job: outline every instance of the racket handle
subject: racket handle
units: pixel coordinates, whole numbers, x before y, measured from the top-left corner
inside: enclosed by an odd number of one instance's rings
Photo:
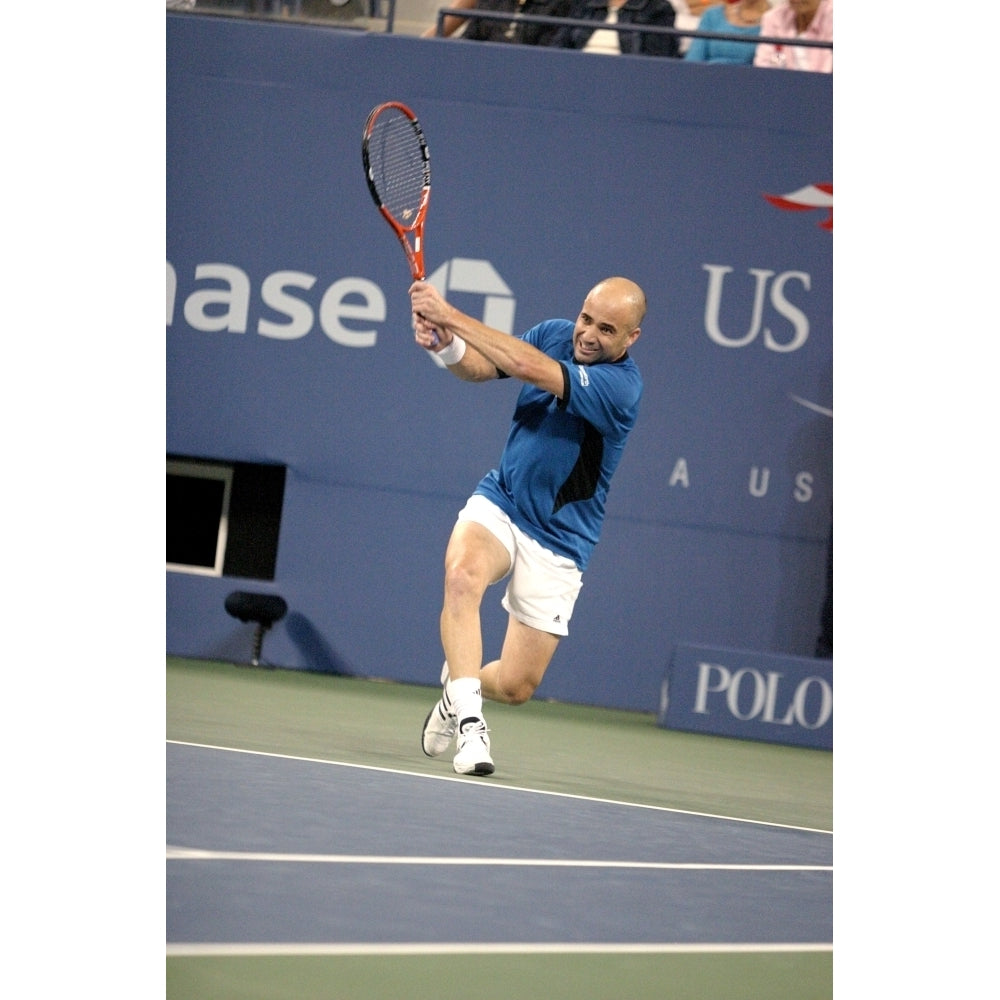
[[[440,339],[436,331],[433,331],[434,339],[430,349],[437,346],[440,342]],[[423,320],[423,314],[418,313],[419,317],[420,315]],[[422,280],[421,278],[417,280]]]

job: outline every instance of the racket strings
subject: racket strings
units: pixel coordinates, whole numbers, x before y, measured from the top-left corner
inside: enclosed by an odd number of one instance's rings
[[[386,210],[403,226],[413,225],[424,199],[427,173],[425,148],[412,121],[403,114],[381,114],[374,124],[368,146],[371,179]]]

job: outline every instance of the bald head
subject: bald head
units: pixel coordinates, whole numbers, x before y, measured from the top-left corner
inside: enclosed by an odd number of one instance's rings
[[[617,307],[626,310],[629,317],[628,324],[632,329],[640,327],[646,312],[646,297],[640,286],[630,279],[618,276],[603,279],[590,293],[598,292],[611,297],[616,301]]]

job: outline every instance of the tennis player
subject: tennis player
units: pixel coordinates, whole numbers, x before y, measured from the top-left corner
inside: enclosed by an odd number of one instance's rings
[[[638,367],[627,352],[639,337],[647,303],[641,287],[624,277],[610,277],[589,290],[577,320],[546,319],[517,338],[492,328],[457,310],[427,281],[415,281],[410,289],[416,343],[433,352],[458,378],[475,383],[509,376],[523,383],[499,466],[484,476],[458,517],[447,547],[440,631],[445,658],[442,696],[425,720],[422,736],[423,753],[436,758],[458,742],[452,766],[458,774],[488,775],[494,772],[490,738],[483,713],[483,698],[516,706],[531,699],[568,627],[589,558],[599,539],[610,481],[637,417],[643,385]],[[508,578],[502,605],[510,617],[500,657],[484,664],[480,609],[487,587]]]

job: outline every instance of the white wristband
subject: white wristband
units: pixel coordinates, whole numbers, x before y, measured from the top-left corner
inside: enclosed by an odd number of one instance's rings
[[[461,361],[466,351],[467,343],[460,337],[455,334],[449,344],[436,353],[437,357],[447,366],[454,365]]]

